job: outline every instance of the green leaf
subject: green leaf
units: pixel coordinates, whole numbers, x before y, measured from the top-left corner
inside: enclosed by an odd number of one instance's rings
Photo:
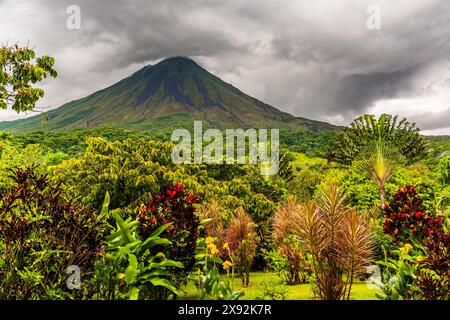
[[[103,217],[108,215],[110,202],[110,196],[108,190],[105,195],[104,201],[102,207],[100,216]]]
[[[138,300],[139,296],[140,289],[138,287],[134,286],[130,287],[130,288],[128,292],[129,300]]]
[[[177,294],[177,290],[175,286],[170,282],[166,279],[158,278],[151,278],[153,279],[149,279],[149,281],[152,285],[157,286],[161,286],[171,291],[175,294]]]
[[[129,266],[126,268],[125,273],[125,280],[128,285],[134,284],[136,280],[139,273],[137,257],[132,254],[129,254]]]
[[[149,238],[153,238],[157,237],[165,230],[174,223],[168,223],[166,224],[165,224],[156,229],[149,237]]]

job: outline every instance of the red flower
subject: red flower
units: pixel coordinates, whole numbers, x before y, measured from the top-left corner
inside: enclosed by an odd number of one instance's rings
[[[407,219],[408,217],[409,216],[405,213],[402,213],[401,216],[403,219]]]
[[[155,201],[160,201],[164,200],[165,196],[163,195],[158,196],[160,195],[156,195],[155,197]]]
[[[191,204],[195,202],[197,198],[193,194],[189,194],[186,199],[190,204],[191,202]]]
[[[167,189],[166,188],[166,193],[168,194],[170,198],[174,198],[176,194],[176,191],[175,190]]]
[[[415,217],[419,219],[420,218],[424,217],[425,215],[425,213],[421,212],[416,212],[415,215]]]
[[[179,183],[175,183],[173,186],[173,189],[177,192],[183,192],[184,190],[184,185],[183,185]]]
[[[397,214],[393,213],[390,215],[390,219],[394,221],[396,219],[396,215]]]
[[[428,230],[427,233],[427,235],[432,235],[434,232],[434,230]]]
[[[151,218],[149,222],[153,225],[155,225],[157,221],[156,218]]]

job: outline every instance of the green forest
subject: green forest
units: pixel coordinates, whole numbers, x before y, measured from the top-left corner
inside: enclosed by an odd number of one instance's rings
[[[263,299],[274,300],[299,299],[342,300],[374,299],[389,300],[449,300],[450,293],[450,137],[425,137],[409,120],[393,115],[384,114],[379,117],[364,115],[355,119],[349,127],[315,131],[289,128],[280,130],[280,170],[276,176],[261,176],[259,165],[211,164],[179,165],[172,162],[171,126],[155,130],[126,129],[113,125],[94,128],[69,128],[48,131],[44,120],[41,129],[17,133],[0,132],[0,299],[71,299],[138,300],[192,299],[211,300]],[[15,79],[0,74],[0,92],[6,92],[7,80],[22,90],[13,98],[16,111],[31,110],[43,93],[28,85],[43,79],[47,74],[55,76],[52,59],[38,60],[35,69]],[[6,58],[20,66],[19,58],[34,59],[31,51],[9,56],[14,50],[3,49],[0,60],[6,63]]]

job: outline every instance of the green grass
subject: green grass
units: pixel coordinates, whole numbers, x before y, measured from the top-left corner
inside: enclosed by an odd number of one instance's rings
[[[242,290],[246,294],[240,299],[249,300],[254,300],[259,293],[260,289],[260,283],[265,279],[269,277],[277,277],[276,273],[252,272],[250,278],[250,285],[246,288],[241,285],[240,279],[236,278],[234,283],[237,290]],[[374,289],[369,289],[365,282],[355,282],[352,287],[351,300],[377,300],[375,293],[378,292]],[[288,286],[289,290],[287,298],[289,300],[310,300],[314,299],[310,284],[301,284],[303,285]],[[198,299],[198,295],[197,290],[193,283],[189,283],[184,289],[184,293],[180,295],[180,300],[193,300]]]

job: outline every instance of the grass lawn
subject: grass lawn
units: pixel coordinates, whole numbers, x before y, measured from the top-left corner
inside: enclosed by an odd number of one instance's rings
[[[252,272],[250,278],[250,285],[246,288],[242,287],[240,279],[236,278],[235,281],[235,288],[244,291],[245,295],[240,299],[249,300],[253,300],[258,295],[261,281],[268,277],[277,277],[276,273]],[[375,294],[377,289],[369,289],[365,282],[355,282],[352,287],[351,299],[356,300],[377,300]],[[287,299],[292,300],[309,300],[313,299],[313,295],[311,291],[311,286],[308,284],[301,284],[303,285],[288,286],[289,291]],[[184,289],[185,293],[180,295],[180,300],[193,300],[198,299],[197,288],[190,282]]]

